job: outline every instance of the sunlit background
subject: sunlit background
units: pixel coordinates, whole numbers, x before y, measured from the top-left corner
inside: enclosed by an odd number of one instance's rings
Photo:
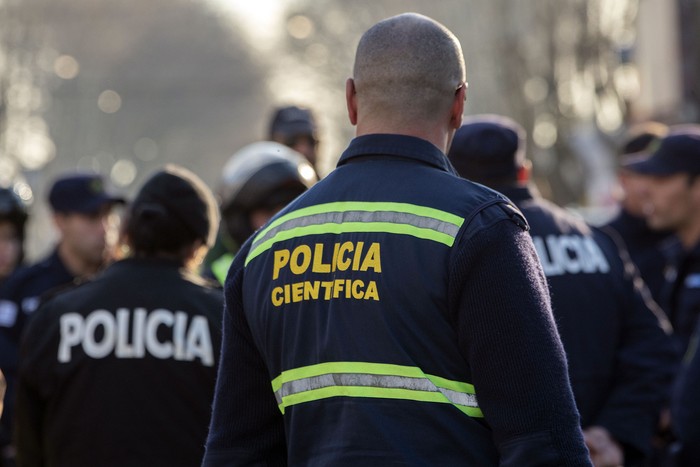
[[[529,156],[534,161],[536,181],[545,195],[558,203],[607,212],[613,206],[615,151],[628,125],[649,119],[670,123],[697,121],[699,116],[700,44],[697,33],[700,21],[698,0],[413,0],[254,0],[0,0],[0,186],[11,186],[31,204],[29,258],[44,254],[53,236],[44,200],[47,188],[58,174],[77,169],[98,171],[108,177],[114,189],[131,196],[148,175],[168,161],[185,165],[215,188],[227,157],[244,145],[265,137],[272,108],[280,104],[301,104],[315,109],[320,124],[322,175],[330,171],[353,133],[344,109],[344,80],[350,75],[354,49],[361,33],[380,19],[406,11],[422,12],[445,24],[461,39],[467,63],[469,91],[466,114],[501,113],[519,120],[530,132]]]

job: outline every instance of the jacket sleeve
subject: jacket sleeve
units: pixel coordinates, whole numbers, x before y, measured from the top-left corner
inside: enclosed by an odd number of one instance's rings
[[[286,466],[286,449],[283,420],[272,391],[269,375],[264,362],[256,347],[244,313],[242,299],[242,286],[244,271],[244,263],[249,243],[237,255],[229,271],[225,284],[225,306],[224,311],[222,349],[214,398],[212,418],[203,463],[203,467],[230,466]]]
[[[553,320],[546,281],[530,237],[522,227],[502,216],[494,218],[486,211],[472,221],[472,223],[461,237],[454,255],[450,295],[455,298],[457,330],[461,349],[470,365],[477,398],[487,423],[490,427],[501,456],[500,465],[505,467],[548,466],[591,466],[583,439],[578,415],[568,377],[564,352]]]
[[[672,412],[672,422],[673,428],[680,441],[677,463],[678,467],[688,467],[700,465],[700,400],[698,396],[700,392],[700,353],[698,347],[700,340],[700,321],[688,349],[680,375],[676,384],[671,406]]]
[[[625,258],[625,250],[620,250],[620,256],[609,238],[601,238],[598,242],[610,241],[611,253],[611,273],[619,277],[619,294],[621,320],[619,342],[615,359],[615,379],[608,398],[592,424],[606,428],[614,438],[625,447],[625,460],[629,462],[648,454],[660,409],[667,402],[673,378],[678,366],[679,358],[669,335],[671,328],[663,312],[654,301],[632,263]]]
[[[55,358],[54,350],[58,345],[51,324],[47,318],[51,312],[53,303],[49,302],[35,312],[33,317],[22,336],[21,343],[15,406],[14,437],[17,453],[17,459],[18,465],[29,467],[40,467],[46,465],[46,461],[43,446],[43,440],[45,433],[44,420],[47,408],[48,395],[51,391],[52,385],[50,367]]]

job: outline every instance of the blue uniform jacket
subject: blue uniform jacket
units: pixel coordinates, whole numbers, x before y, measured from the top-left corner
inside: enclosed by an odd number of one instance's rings
[[[613,240],[602,232],[587,225],[580,219],[540,197],[534,188],[525,187],[498,188],[522,210],[531,228],[530,231],[550,286],[553,312],[568,358],[570,378],[584,428],[593,425],[604,426],[625,448],[626,465],[632,465],[649,451],[658,411],[667,398],[678,358],[669,336],[670,326],[666,317],[649,295],[629,261],[624,262]]]
[[[20,338],[26,323],[30,316],[39,305],[42,295],[58,287],[69,285],[73,282],[74,277],[66,268],[55,249],[50,256],[33,265],[16,270],[2,285],[0,289],[0,367],[5,375],[7,383],[7,388],[5,396],[5,406],[2,417],[2,430],[5,434],[0,436],[0,443],[7,443],[2,438],[9,437],[12,430],[14,409],[15,384],[18,360]]]
[[[698,349],[700,341],[700,324],[699,322],[684,359],[684,364],[677,380],[671,406],[672,414],[672,423],[673,429],[678,438],[677,467],[695,467],[700,465],[700,400],[698,396],[700,392],[700,353]]]
[[[368,135],[353,139],[334,172],[293,202],[243,246],[232,265],[225,286],[224,343],[204,466],[261,465],[335,466],[378,465],[552,466],[589,465],[567,376],[564,356],[551,315],[545,280],[520,213],[498,194],[455,176],[443,152],[422,139],[394,135]]]
[[[638,269],[640,275],[649,289],[655,301],[660,302],[664,281],[664,269],[666,262],[664,251],[667,244],[677,241],[674,235],[666,231],[656,231],[648,227],[645,219],[634,216],[622,209],[619,214],[605,226],[614,230],[623,241],[632,261]]]
[[[681,353],[685,353],[689,341],[693,333],[700,314],[700,243],[688,251],[684,250],[679,241],[672,249],[667,250],[668,264],[665,271],[666,282],[662,291],[661,305],[668,314],[674,329],[674,338]]]

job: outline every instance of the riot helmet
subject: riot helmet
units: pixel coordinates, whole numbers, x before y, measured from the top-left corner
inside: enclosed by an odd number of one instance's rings
[[[316,172],[306,158],[290,148],[275,142],[257,142],[244,147],[235,153],[224,166],[221,186],[219,191],[222,225],[229,237],[239,246],[261,225],[253,217],[261,212],[265,221],[314,184],[317,180]]]
[[[13,229],[6,231],[3,227],[3,242],[2,257],[0,257],[0,280],[6,277],[19,265],[21,264],[24,258],[24,249],[25,227],[28,216],[26,203],[10,188],[0,188],[0,223],[9,225]],[[7,249],[8,245],[15,245]],[[3,243],[8,241],[12,243]]]
[[[15,225],[19,238],[24,239],[24,227],[28,216],[26,204],[11,188],[0,188],[0,221],[8,221]]]

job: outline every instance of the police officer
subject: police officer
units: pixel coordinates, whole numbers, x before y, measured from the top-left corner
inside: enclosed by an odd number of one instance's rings
[[[270,120],[268,135],[269,140],[283,144],[293,149],[303,155],[314,168],[318,168],[317,152],[318,146],[318,134],[316,122],[313,112],[309,108],[292,105],[277,107]]]
[[[0,286],[18,266],[20,266],[24,257],[24,250],[25,226],[28,216],[26,205],[22,199],[10,188],[0,188]],[[0,313],[0,320],[2,320],[2,313]]]
[[[276,213],[317,181],[317,176],[312,166],[297,152],[279,143],[271,142],[256,142],[242,148],[233,155],[224,167],[219,193],[222,222],[217,244],[210,255],[215,257],[210,266],[214,276],[223,284],[227,273],[235,254],[244,242]]]
[[[664,269],[666,261],[664,251],[672,247],[676,240],[672,232],[655,230],[649,227],[644,216],[644,194],[650,177],[628,169],[626,165],[633,163],[644,157],[644,152],[650,145],[657,144],[668,131],[668,126],[657,122],[647,122],[631,128],[627,139],[620,149],[618,180],[621,188],[620,211],[606,226],[614,230],[623,241],[625,247],[632,261],[637,267],[654,300],[659,302],[664,282]]]
[[[194,466],[201,460],[213,394],[220,343],[220,325],[223,306],[221,291],[208,285],[193,272],[215,236],[218,220],[217,206],[212,194],[199,178],[183,168],[169,166],[151,177],[141,189],[129,211],[124,234],[132,256],[114,263],[93,281],[51,298],[37,311],[22,341],[17,404],[17,444],[19,464],[23,466],[63,465],[68,466]]]
[[[645,196],[645,214],[649,226],[658,230],[672,230],[680,240],[675,249],[669,253],[669,259],[666,271],[666,281],[662,293],[661,304],[669,316],[674,328],[674,335],[681,352],[685,351],[694,329],[700,309],[700,125],[684,125],[671,127],[669,133],[653,151],[649,157],[628,165],[628,169],[647,175],[650,180]]]
[[[26,206],[22,199],[10,188],[0,188],[0,288],[5,280],[15,269],[21,265],[24,255],[25,224],[28,216]],[[11,329],[15,321],[15,309],[12,304],[4,305],[0,301],[0,370],[13,374],[15,370],[17,355],[16,343],[12,337]],[[0,465],[4,465],[3,458],[12,456],[10,444],[11,412],[10,402],[8,399],[8,409],[2,417],[2,424],[0,424]],[[3,389],[0,393],[0,407],[5,393],[6,382],[3,376],[2,381]]]
[[[50,290],[70,284],[75,280],[91,276],[102,268],[106,259],[107,245],[108,217],[114,205],[124,203],[123,199],[105,191],[103,179],[95,174],[71,174],[58,178],[51,187],[48,200],[53,212],[53,219],[60,236],[59,242],[49,256],[30,266],[18,269],[0,288],[0,313],[2,317],[2,333],[7,336],[11,349],[4,357],[3,370],[9,384],[5,399],[6,411],[3,422],[6,426],[11,426],[17,348],[22,331],[28,318],[38,306],[42,295]]]
[[[498,190],[512,200],[526,217],[535,246],[551,289],[553,311],[566,352],[572,386],[581,417],[581,422],[594,466],[640,465],[649,453],[654,424],[670,387],[676,355],[662,324],[670,331],[666,318],[655,303],[648,301],[635,284],[634,268],[622,261],[612,240],[576,217],[542,198],[529,180],[530,163],[525,156],[525,130],[509,118],[491,115],[482,115],[469,118],[456,133],[449,155],[450,160],[462,176]]]
[[[75,279],[92,276],[104,266],[107,252],[108,217],[114,204],[124,204],[124,199],[106,192],[102,177],[95,174],[72,174],[58,178],[50,189],[49,203],[53,212],[53,219],[60,236],[59,242],[50,255],[33,265],[18,271],[3,286],[0,297],[4,302],[3,307],[15,306],[14,315],[20,323],[26,315],[30,314],[38,307],[42,293],[57,287],[69,284]],[[15,330],[18,337],[20,330]]]
[[[444,152],[461,121],[466,89],[464,61],[458,40],[443,25],[418,14],[403,14],[380,22],[364,33],[357,50],[353,79],[347,80],[346,95],[350,122],[357,125],[357,136],[341,157],[336,169],[280,212],[242,247],[230,270],[225,284],[224,345],[204,465],[275,465],[306,466],[407,465],[552,466],[589,465],[569,384],[563,354],[551,315],[545,282],[522,216],[500,195],[461,179],[452,173]]]

